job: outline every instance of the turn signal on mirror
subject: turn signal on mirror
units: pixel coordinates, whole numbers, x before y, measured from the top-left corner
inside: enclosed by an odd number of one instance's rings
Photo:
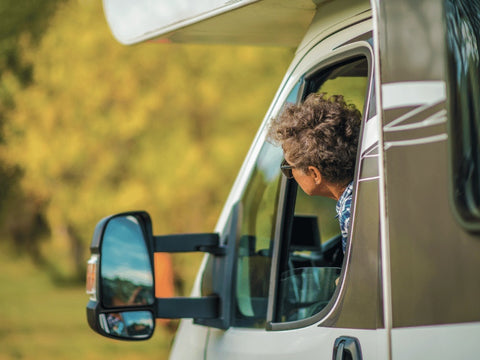
[[[89,294],[91,299],[95,301],[97,300],[96,297],[97,272],[98,254],[97,256],[96,254],[91,256],[87,263],[86,286],[86,293]]]

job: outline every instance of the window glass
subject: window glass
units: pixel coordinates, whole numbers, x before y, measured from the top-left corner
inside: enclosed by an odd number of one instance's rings
[[[451,146],[453,186],[453,195],[456,208],[463,222],[468,228],[480,229],[480,158],[479,154],[480,130],[480,1],[464,0],[446,0],[445,6],[447,21],[447,44],[449,80],[450,132],[449,137]]]
[[[266,142],[261,151],[252,176],[241,202],[242,206],[242,219],[237,262],[236,297],[237,309],[235,319],[235,326],[264,327],[266,315],[272,250],[278,201],[279,196],[280,174],[279,164],[281,163],[283,155],[281,149]]]
[[[272,255],[274,234],[275,230],[280,192],[280,182],[281,178],[280,165],[283,159],[283,152],[281,148],[265,142],[258,156],[253,172],[241,201],[242,206],[241,231],[238,248],[236,287],[235,292],[236,301],[235,326],[260,327],[265,326]],[[286,103],[297,102],[299,88],[304,80],[300,80],[291,91],[287,98]]]
[[[343,260],[343,254],[339,224],[335,211],[336,201],[332,199],[316,196],[308,196],[297,186],[291,186],[293,194],[288,196],[295,196],[295,208],[291,222],[291,232],[284,241],[282,259],[280,267],[276,315],[275,322],[286,322],[304,319],[312,316],[319,312],[329,303],[337,286]],[[347,103],[353,103],[362,112],[364,108],[368,82],[368,63],[366,58],[359,58],[313,74],[307,81],[303,98],[313,92],[326,92],[327,96],[336,95],[343,95]]]

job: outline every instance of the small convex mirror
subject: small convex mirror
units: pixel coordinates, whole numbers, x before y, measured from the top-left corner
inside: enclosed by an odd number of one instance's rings
[[[152,266],[143,231],[138,218],[132,215],[113,217],[106,226],[102,239],[101,251],[102,257],[100,268],[100,275],[103,307],[108,308],[152,305],[154,301],[153,273]]]
[[[103,313],[99,315],[99,320],[100,326],[105,333],[113,337],[128,339],[137,339],[139,340],[148,338],[153,334],[154,326],[154,319],[152,313],[148,311],[124,311],[120,312]]]

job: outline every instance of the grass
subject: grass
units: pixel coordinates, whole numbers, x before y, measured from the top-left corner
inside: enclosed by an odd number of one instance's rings
[[[85,307],[88,299],[83,286],[58,287],[54,285],[45,272],[30,263],[29,259],[14,257],[0,248],[0,360],[27,359],[93,359],[119,358],[123,360],[134,359],[167,359],[173,335],[162,327],[157,326],[155,334],[149,341],[133,342],[117,341],[100,336],[91,330],[86,322]]]

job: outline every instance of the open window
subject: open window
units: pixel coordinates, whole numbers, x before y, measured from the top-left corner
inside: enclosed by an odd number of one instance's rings
[[[274,270],[277,279],[274,306],[270,316],[272,320],[271,329],[282,329],[291,327],[282,325],[289,323],[294,327],[302,326],[302,320],[307,319],[321,312],[331,301],[341,280],[342,269],[344,258],[339,223],[335,212],[336,201],[328,198],[306,195],[293,179],[286,184],[282,231],[277,251],[278,261]],[[340,62],[336,64],[313,71],[305,76],[301,99],[305,99],[312,92],[325,92],[328,96],[342,94],[348,103],[353,103],[362,113],[368,113],[366,102],[369,85],[369,64],[366,56],[358,56]]]

